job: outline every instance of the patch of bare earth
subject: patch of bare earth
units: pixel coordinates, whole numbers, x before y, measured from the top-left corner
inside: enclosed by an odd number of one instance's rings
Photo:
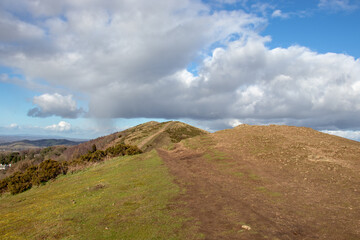
[[[193,224],[197,224],[205,239],[352,239],[360,239],[360,143],[320,133],[310,129],[281,126],[243,126],[192,139],[177,145],[173,151],[157,150],[180,186],[186,190],[174,203],[174,207],[183,207],[189,209]]]

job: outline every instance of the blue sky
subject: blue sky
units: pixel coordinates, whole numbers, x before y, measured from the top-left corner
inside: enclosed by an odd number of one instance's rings
[[[360,124],[357,120],[360,114],[360,32],[357,25],[360,21],[360,2],[355,0],[273,1],[219,0],[197,1],[188,0],[150,1],[104,1],[92,0],[79,2],[67,0],[61,1],[4,0],[0,4],[0,123],[0,134],[28,134],[50,136],[54,135],[79,138],[93,138],[149,121],[181,120],[208,130],[217,130],[231,127],[241,123],[256,124],[283,124],[304,126],[358,140],[360,139]]]

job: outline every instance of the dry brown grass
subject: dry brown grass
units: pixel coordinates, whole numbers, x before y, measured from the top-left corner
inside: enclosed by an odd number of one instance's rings
[[[201,225],[200,229],[207,239],[355,239],[360,239],[360,143],[346,139],[318,132],[312,129],[286,126],[256,126],[242,125],[234,129],[220,131],[215,133],[186,140],[171,151],[160,150],[161,155],[181,186],[186,188],[186,192],[179,201],[180,206],[184,204],[192,209],[192,216]],[[251,230],[245,230],[242,225],[250,226]]]

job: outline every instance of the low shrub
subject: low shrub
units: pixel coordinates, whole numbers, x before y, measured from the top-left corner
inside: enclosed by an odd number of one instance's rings
[[[106,152],[105,152],[101,150],[97,150],[94,152],[88,152],[88,153],[81,156],[80,159],[81,161],[86,162],[97,162],[103,160],[103,159],[106,155]]]
[[[59,175],[65,172],[64,171],[62,164],[56,161],[52,160],[46,160],[40,164],[36,171],[33,172],[32,183],[39,185],[57,177]]]
[[[136,146],[130,146],[126,149],[125,154],[126,155],[133,155],[140,154],[143,152]]]
[[[111,156],[118,156],[129,155],[133,155],[142,153],[142,151],[136,146],[124,144],[121,143],[109,148],[107,150],[106,148],[106,153],[110,155]]]
[[[19,172],[15,172],[12,176],[9,177],[7,187],[11,194],[15,194],[20,193],[32,187],[32,178],[30,175],[23,173]]]
[[[8,189],[8,179],[10,178],[6,178],[1,180],[0,181],[0,193],[6,192]]]

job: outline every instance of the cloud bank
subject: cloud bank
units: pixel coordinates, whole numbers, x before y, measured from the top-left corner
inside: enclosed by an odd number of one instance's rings
[[[213,121],[217,125],[241,122],[254,123],[278,123],[309,126],[324,129],[335,129],[360,128],[360,124],[357,120],[360,116],[360,60],[347,55],[334,53],[320,54],[302,46],[270,49],[266,45],[272,38],[261,36],[259,32],[267,23],[267,19],[239,10],[229,11],[213,10],[200,1],[147,1],[143,0],[123,1],[32,1],[6,1],[1,2],[0,29],[15,29],[9,36],[0,30],[0,64],[20,70],[31,81],[44,82],[53,86],[60,86],[87,97],[89,102],[89,116],[96,118],[135,118],[139,117],[177,119],[185,118],[200,121]],[[72,96],[46,93],[33,99],[33,103],[37,106],[29,111],[27,115],[36,117],[59,116],[66,118],[76,118],[82,114]],[[320,1],[319,7],[337,5],[349,6],[348,1]],[[33,20],[25,22],[24,12]],[[279,9],[273,17],[283,16]],[[229,3],[233,1],[219,1]]]

